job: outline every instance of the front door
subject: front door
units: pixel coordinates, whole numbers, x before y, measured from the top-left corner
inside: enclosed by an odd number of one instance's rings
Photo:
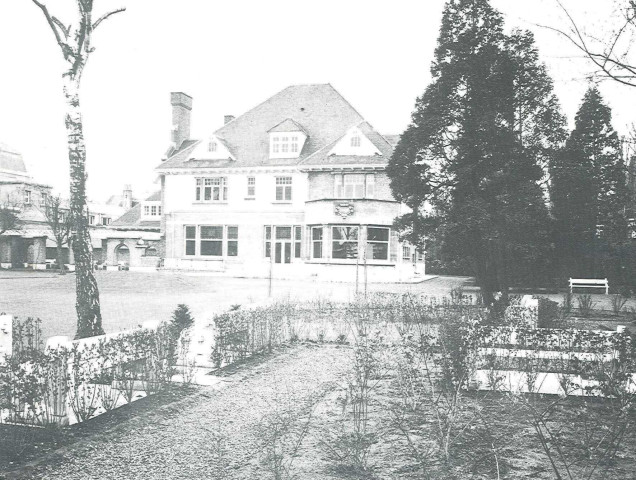
[[[287,263],[287,264],[291,263],[291,256],[292,246],[291,242],[277,241],[275,244],[275,263]]]

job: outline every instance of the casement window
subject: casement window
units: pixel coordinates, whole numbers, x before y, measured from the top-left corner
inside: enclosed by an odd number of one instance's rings
[[[295,226],[294,229],[294,257],[297,258],[301,258],[302,242],[302,228],[299,226]]]
[[[149,216],[150,214],[150,206],[146,205],[144,207],[144,216]]]
[[[367,227],[367,241],[366,258],[376,260],[388,260],[390,228],[372,227]]]
[[[223,202],[227,201],[227,181],[226,177],[214,177],[210,178],[196,178],[196,187],[195,200],[197,201],[212,202]]]
[[[360,147],[361,143],[361,139],[359,135],[355,135],[351,137],[350,143],[351,147]]]
[[[197,226],[185,226],[185,256],[192,256],[196,255],[196,236]]]
[[[227,256],[238,256],[238,226],[227,226]]]
[[[144,216],[161,216],[162,212],[162,207],[159,205],[144,205],[143,208],[143,212]]]
[[[355,226],[334,226],[332,229],[332,258],[337,259],[354,259],[358,258],[358,245],[359,227]]]
[[[312,227],[311,231],[312,239],[312,258],[317,259],[321,259],[323,256],[323,227]]]
[[[217,150],[217,142],[213,141],[210,141],[208,147],[209,152],[216,152]]]
[[[292,177],[287,176],[285,177],[276,177],[276,201],[292,201]]]
[[[402,259],[406,261],[411,261],[411,247],[408,245],[403,245],[402,248]]]
[[[31,197],[32,192],[29,190],[25,190],[24,193],[24,203],[28,205],[29,204],[31,204],[31,200],[32,196]]]
[[[185,226],[185,256],[223,257],[224,253],[227,256],[238,256],[238,226],[206,225],[200,225],[198,226]]]
[[[270,226],[265,226],[265,256],[266,258],[270,258],[271,254],[271,249],[272,231],[272,227]]]
[[[334,194],[335,198],[374,198],[375,194],[375,174],[336,174],[334,177]]]
[[[151,215],[153,216],[157,216],[158,214],[158,206],[154,205],[152,206],[151,207]]]
[[[271,142],[270,147],[270,155],[275,158],[278,153],[283,157],[290,157],[289,153],[298,154],[300,149],[300,138],[298,134],[281,133],[283,134],[273,135],[269,138]]]
[[[41,193],[40,202],[40,206],[42,207],[46,207],[47,203],[47,194],[45,193]]]
[[[89,218],[89,224],[91,225],[95,225],[95,221],[96,221],[95,215],[90,215]]]
[[[256,183],[255,181],[255,177],[251,176],[252,177],[247,177],[247,197],[255,197],[255,187]]]
[[[107,217],[102,217],[102,225],[105,226],[109,225],[111,222],[111,218]]]

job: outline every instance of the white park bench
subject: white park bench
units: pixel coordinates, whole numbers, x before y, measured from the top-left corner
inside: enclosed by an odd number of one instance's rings
[[[605,294],[607,295],[609,292],[609,286],[607,278],[603,279],[577,279],[569,278],[570,293],[572,293],[574,288],[605,288]]]

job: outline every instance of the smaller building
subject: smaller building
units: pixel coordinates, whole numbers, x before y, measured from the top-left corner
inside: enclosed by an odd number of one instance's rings
[[[110,224],[109,228],[103,233],[104,237],[102,241],[104,253],[103,266],[108,269],[155,270],[161,266],[165,251],[164,243],[160,232],[162,209],[160,192],[156,192],[131,208],[122,216]]]

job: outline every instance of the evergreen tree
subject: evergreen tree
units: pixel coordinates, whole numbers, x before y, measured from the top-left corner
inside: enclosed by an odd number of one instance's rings
[[[433,80],[416,103],[411,123],[401,137],[388,168],[393,194],[412,209],[411,213],[397,219],[395,224],[404,238],[420,245],[425,237],[435,242],[442,253],[469,263],[487,302],[491,300],[493,292],[507,293],[508,287],[520,276],[526,277],[537,273],[537,263],[546,258],[549,245],[546,196],[541,183],[545,178],[543,166],[550,162],[558,145],[564,138],[564,121],[552,90],[552,84],[538,56],[531,33],[522,32],[504,35],[501,15],[485,0],[449,0],[445,7],[432,72]]]
[[[571,275],[597,276],[601,275],[620,276],[620,257],[627,238],[627,223],[625,214],[628,202],[626,167],[623,160],[620,139],[611,124],[611,109],[604,102],[599,90],[595,86],[588,89],[575,119],[575,128],[571,133],[563,152],[556,158],[552,168],[552,197],[560,240],[559,244],[564,272]]]

